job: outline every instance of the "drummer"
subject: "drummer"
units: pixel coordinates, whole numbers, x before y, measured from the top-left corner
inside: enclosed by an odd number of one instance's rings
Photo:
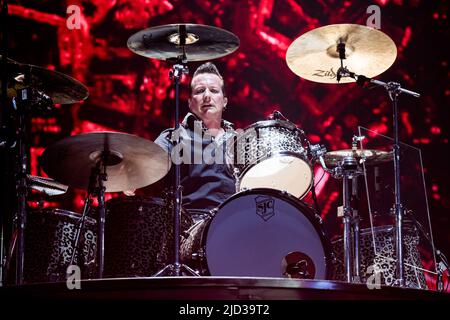
[[[182,187],[182,206],[193,216],[194,220],[201,219],[235,192],[235,179],[227,168],[225,152],[225,144],[235,133],[232,123],[223,119],[223,113],[226,109],[228,99],[226,97],[224,80],[214,63],[208,62],[199,66],[194,73],[191,82],[191,93],[188,102],[190,111],[185,116],[179,128],[178,133],[172,128],[164,130],[154,141],[170,153],[173,163],[177,162],[181,164],[180,171],[181,175],[180,180]],[[179,138],[179,144],[174,147],[174,142]]]

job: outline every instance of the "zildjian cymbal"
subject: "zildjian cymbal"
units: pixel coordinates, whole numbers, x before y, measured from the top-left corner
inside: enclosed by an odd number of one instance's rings
[[[177,62],[204,61],[222,57],[232,53],[239,47],[240,43],[239,38],[231,32],[215,27],[196,24],[171,24],[153,27],[138,32],[129,38],[127,44],[130,50],[137,54],[150,58]]]
[[[53,103],[58,104],[69,104],[79,102],[87,98],[89,93],[87,87],[77,80],[67,75],[60,72],[33,65],[20,63],[8,58],[6,65],[8,76],[8,97],[16,96],[16,91],[25,88],[31,88],[35,89],[51,98]],[[2,67],[0,62],[0,72]],[[1,85],[1,79],[0,80],[0,87]]]
[[[30,175],[27,175],[27,183],[30,188],[41,192],[50,196],[59,195],[66,193],[68,189],[68,186],[60,183],[50,178],[43,177]]]
[[[343,66],[353,73],[371,78],[377,76],[386,70],[392,65],[396,58],[397,52],[396,46],[392,39],[384,33],[380,31],[366,26],[354,24],[334,24],[314,29],[305,33],[293,41],[289,47],[286,54],[286,59],[288,67],[296,74],[302,78],[312,81],[322,83],[338,83],[337,78],[337,70],[341,67],[341,63],[338,45],[344,45],[345,51],[345,59],[343,59]],[[347,83],[356,81],[351,77],[343,77],[339,83]]]
[[[40,160],[43,168],[47,175],[56,180],[75,188],[88,189],[92,169],[99,165],[100,160],[106,166],[107,180],[103,182],[107,192],[117,192],[136,189],[147,186],[159,180],[167,174],[171,166],[169,154],[158,145],[153,142],[131,134],[112,132],[94,132],[71,136],[59,141],[45,149]],[[103,166],[99,166],[99,170],[103,173]]]
[[[349,149],[343,149],[345,150],[329,151],[324,155],[325,165],[332,167],[339,165],[346,157],[351,157],[355,158],[358,162],[363,160],[366,165],[374,165],[394,160],[393,159],[393,153],[391,150],[390,152],[378,150],[364,149],[355,149],[357,150]]]

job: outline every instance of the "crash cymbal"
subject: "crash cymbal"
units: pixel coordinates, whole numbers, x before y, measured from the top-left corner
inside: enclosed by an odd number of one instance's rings
[[[136,189],[147,186],[159,180],[166,175],[170,168],[171,164],[168,153],[158,145],[151,141],[130,134],[111,132],[94,132],[68,137],[48,147],[41,156],[41,163],[45,172],[54,179],[75,188],[87,189],[92,168],[100,161],[104,150],[109,150],[106,169],[107,179],[104,183],[107,192],[116,192]]]
[[[346,59],[343,60],[344,67],[348,67],[348,70],[358,75],[363,75],[369,78],[375,77],[385,71],[392,65],[396,58],[397,52],[396,46],[392,39],[384,33],[380,31],[366,26],[354,24],[335,24],[314,29],[302,35],[292,42],[287,51],[286,56],[287,65],[294,73],[303,78],[311,81],[323,83],[338,83],[336,79],[336,73],[341,65],[337,49],[337,45],[341,42],[345,44],[345,53]],[[354,79],[345,77],[340,80],[340,83],[354,82]]]
[[[15,90],[26,88],[33,88],[49,96],[55,104],[69,104],[79,102],[87,98],[88,96],[88,89],[79,81],[69,76],[59,72],[28,64],[22,64],[8,58],[7,65],[10,82],[8,85],[8,96],[16,96]]]
[[[330,167],[337,166],[346,157],[354,157],[358,161],[362,161],[369,165],[374,165],[394,160],[392,151],[388,152],[386,151],[366,149],[362,150],[363,149],[352,150],[354,149],[345,149],[343,150],[333,151],[327,152],[324,156],[325,164]]]
[[[50,178],[43,177],[30,175],[27,175],[27,183],[29,188],[42,192],[50,196],[56,195],[60,195],[66,193],[68,189],[68,186],[60,183]]]
[[[177,62],[182,60],[182,62],[209,60],[222,57],[232,53],[239,47],[240,41],[238,37],[231,32],[215,27],[196,24],[170,24],[150,28],[140,31],[130,37],[127,43],[129,49],[135,53],[146,57]],[[181,45],[181,39],[185,39],[185,46]]]

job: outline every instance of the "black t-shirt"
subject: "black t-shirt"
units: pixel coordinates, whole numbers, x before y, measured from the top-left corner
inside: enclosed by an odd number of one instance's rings
[[[192,113],[188,113],[183,122],[180,126],[177,135],[174,129],[168,129],[162,132],[155,142],[171,154],[172,164],[171,170],[165,179],[165,184],[169,186],[174,184],[174,172],[175,168],[174,161],[180,163],[180,182],[182,186],[182,205],[186,210],[194,209],[202,211],[208,211],[217,207],[225,200],[236,192],[235,180],[228,164],[226,154],[227,143],[234,134],[231,123],[225,121],[221,122],[225,132],[219,139],[215,139],[206,133],[201,121]],[[174,142],[179,136],[179,144],[174,147]]]

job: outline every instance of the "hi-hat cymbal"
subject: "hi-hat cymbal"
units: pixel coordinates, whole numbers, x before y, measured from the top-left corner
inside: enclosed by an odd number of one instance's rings
[[[29,88],[33,88],[49,96],[55,104],[69,104],[79,102],[87,98],[88,96],[88,89],[79,81],[69,76],[59,72],[28,64],[23,64],[10,59],[8,59],[7,64],[10,82],[8,85],[8,96],[14,96],[15,94],[13,89]]]
[[[345,44],[346,59],[343,60],[344,67],[348,67],[348,70],[358,75],[363,75],[369,78],[375,77],[385,71],[392,65],[396,58],[397,52],[396,46],[392,39],[384,33],[380,31],[366,26],[354,24],[335,24],[314,29],[302,35],[292,42],[287,51],[286,56],[287,64],[292,71],[302,78],[316,82],[325,83],[338,83],[336,79],[336,73],[341,65],[337,49],[337,45],[341,42]],[[356,80],[346,77],[341,79],[340,83],[354,82]]]
[[[393,159],[393,153],[391,150],[390,152],[378,150],[366,149],[359,149],[355,150],[351,149],[340,150],[327,152],[324,156],[325,164],[328,166],[333,167],[338,165],[343,161],[345,157],[354,157],[358,161],[363,161],[367,165],[374,165],[394,160]]]
[[[169,154],[158,145],[151,141],[130,134],[111,132],[94,132],[68,137],[48,147],[41,156],[41,161],[44,171],[51,177],[56,180],[75,188],[87,189],[92,168],[96,166],[105,150],[109,150],[106,169],[107,179],[104,183],[107,192],[116,192],[136,189],[147,186],[159,180],[167,174],[171,165]]]
[[[131,36],[128,40],[127,44],[130,50],[137,54],[147,57],[161,60],[190,62],[191,61],[200,61],[209,60],[222,57],[232,53],[239,47],[240,43],[239,38],[231,32],[215,27],[196,24],[170,24],[150,28],[142,30]],[[185,45],[182,44],[184,38]]]
[[[27,175],[27,179],[28,187],[35,190],[42,192],[50,196],[59,195],[66,193],[68,189],[68,186],[60,183],[50,178],[43,177],[30,175]]]

